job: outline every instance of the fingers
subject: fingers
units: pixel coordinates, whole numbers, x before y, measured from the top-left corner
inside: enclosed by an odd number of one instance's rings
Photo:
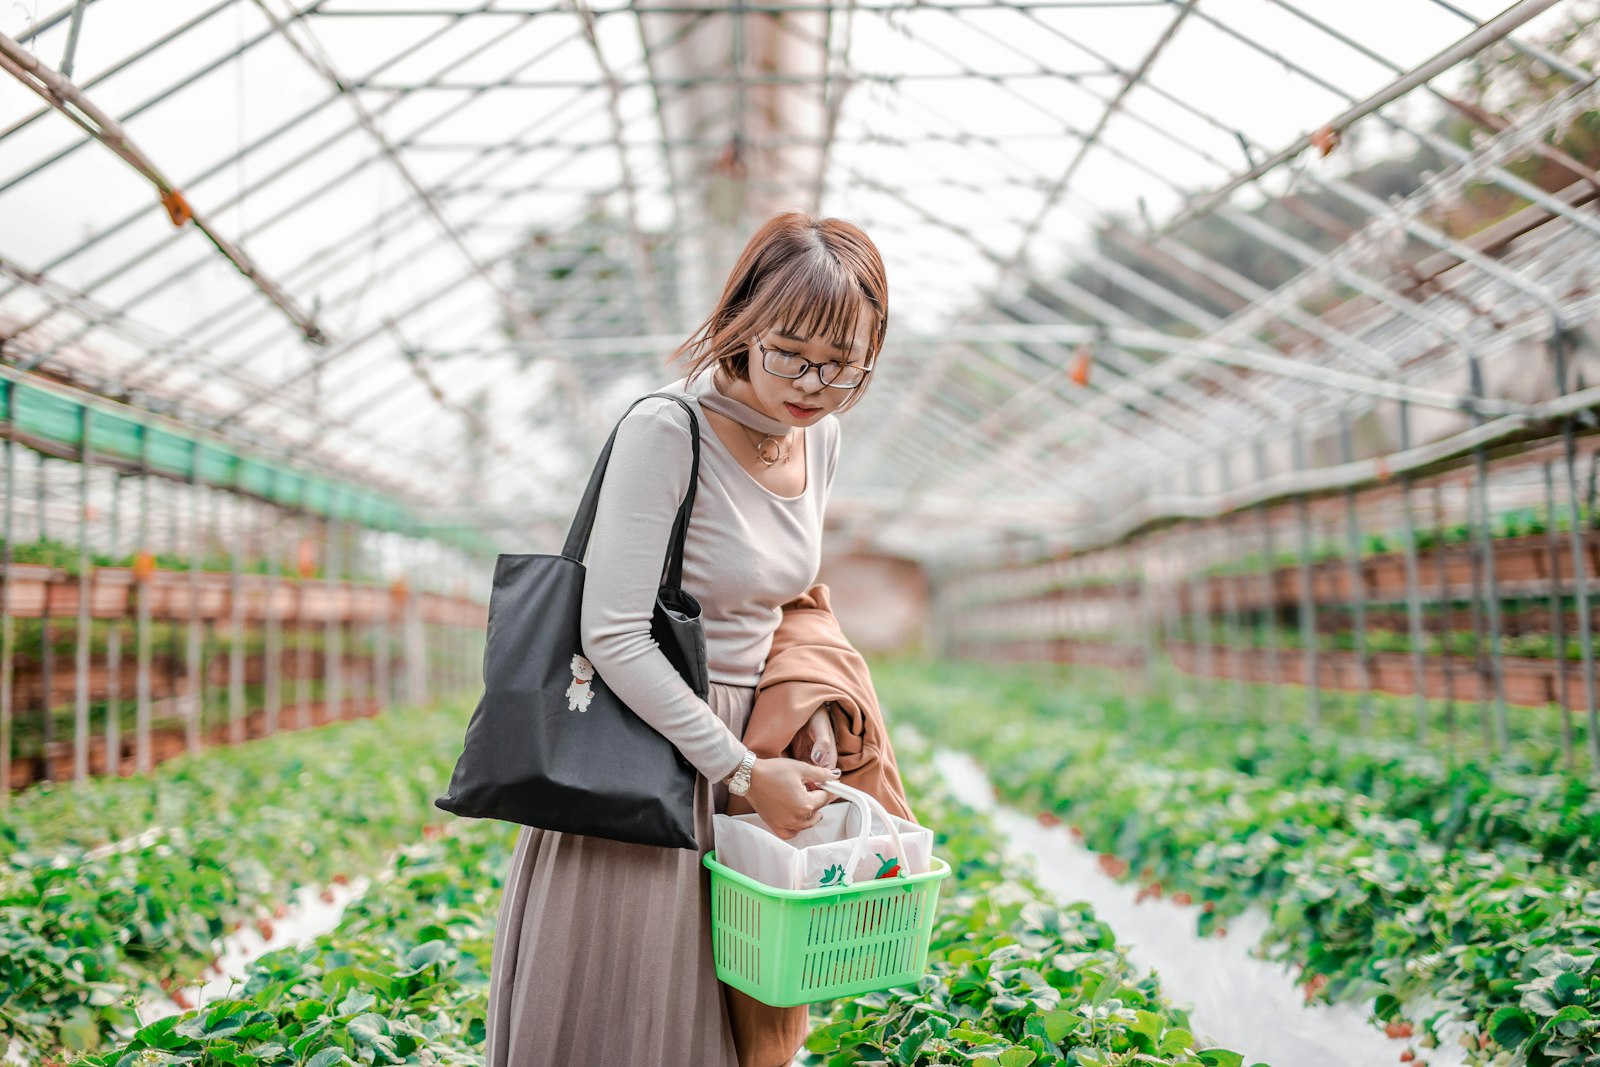
[[[820,783],[836,780],[840,775],[839,769],[807,763],[801,763],[801,777],[803,782]]]

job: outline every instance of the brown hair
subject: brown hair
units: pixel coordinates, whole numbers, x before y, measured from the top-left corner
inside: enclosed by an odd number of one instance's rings
[[[887,285],[884,265],[876,246],[858,226],[838,219],[790,212],[776,215],[751,237],[732,269],[718,304],[693,335],[670,356],[668,362],[689,359],[688,381],[720,363],[735,379],[749,380],[748,338],[755,332],[773,327],[799,339],[822,335],[839,347],[848,350],[863,304],[877,315],[865,357],[868,366],[875,364],[887,327]],[[843,411],[857,403],[870,384],[871,374],[836,411]]]

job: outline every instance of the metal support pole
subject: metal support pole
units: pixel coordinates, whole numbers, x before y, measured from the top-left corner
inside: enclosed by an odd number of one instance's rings
[[[1411,648],[1416,743],[1420,746],[1426,743],[1428,734],[1428,711],[1424,657],[1425,640],[1420,597],[1418,555],[1413,505],[1414,475],[1407,471],[1402,477],[1402,503],[1404,536],[1405,576],[1409,641]],[[1409,405],[1401,401],[1398,412],[1400,444],[1402,452],[1410,449],[1410,424]],[[1448,611],[1448,604],[1441,604],[1441,610]]]
[[[1563,763],[1570,771],[1574,764],[1574,749],[1567,651],[1568,645],[1562,589],[1559,536],[1557,530],[1553,472],[1552,463],[1547,461],[1543,466],[1545,497],[1547,545],[1549,553],[1551,578],[1548,600],[1556,673],[1558,712],[1561,718],[1561,742]]]
[[[1220,576],[1225,630],[1227,637],[1235,717],[1252,718],[1246,705],[1244,656],[1241,647],[1243,639],[1241,634],[1238,589],[1239,576],[1232,572],[1229,565],[1229,572]],[[1231,551],[1234,541],[1232,536],[1234,522],[1231,511],[1219,521],[1216,531],[1219,549],[1218,558],[1231,565],[1233,561]],[[1220,487],[1225,494],[1232,489],[1231,465],[1228,453],[1224,452],[1219,456],[1219,471]]]
[[[60,66],[60,73],[63,78],[70,80],[75,67],[75,56],[79,40],[84,12],[89,0],[76,0],[71,13],[65,50]]]
[[[88,535],[89,481],[92,460],[90,446],[91,414],[88,405],[80,407],[79,487],[77,515],[78,557],[78,609],[75,639],[74,782],[86,782],[89,772],[89,753],[91,726],[89,712],[89,687],[91,666],[92,624],[90,611],[92,569]]]
[[[186,694],[181,706],[184,710],[186,750],[197,753],[201,746],[201,731],[204,708],[203,648],[199,617],[200,577],[204,562],[203,549],[206,538],[203,532],[201,510],[202,488],[199,483],[200,445],[196,441],[186,496],[190,502],[188,596],[185,652]]]
[[[1448,556],[1444,539],[1445,515],[1443,504],[1443,487],[1441,481],[1435,481],[1432,493],[1435,531],[1434,552],[1438,588],[1439,624],[1443,678],[1445,685],[1445,723],[1448,742],[1452,749],[1456,742],[1456,729],[1453,658],[1448,639],[1450,620],[1454,603],[1450,596],[1448,576]]]
[[[242,591],[242,545],[245,535],[245,501],[242,497],[231,496],[234,527],[229,538],[230,550],[229,622],[230,628],[228,737],[231,744],[241,744],[246,738],[244,675],[245,671],[245,646],[246,632]]]
[[[300,565],[307,542],[307,516],[302,512],[296,517],[296,561],[297,565],[295,634],[296,640],[295,674],[296,678],[297,728],[308,729],[312,724],[310,696],[312,666],[309,639],[312,627],[309,623],[306,602],[307,587],[311,579],[307,569]]]
[[[1508,715],[1506,699],[1503,656],[1501,645],[1502,623],[1488,500],[1489,489],[1486,450],[1480,445],[1474,451],[1479,543],[1482,551],[1484,588],[1489,637],[1489,647],[1494,699],[1493,738],[1495,750],[1504,753],[1509,747]],[[1471,365],[1475,396],[1482,393],[1481,377],[1475,357]],[[1475,425],[1483,423],[1482,415],[1474,414],[1473,419]]]
[[[1597,692],[1592,634],[1592,624],[1584,544],[1585,534],[1576,475],[1576,456],[1573,418],[1562,419],[1563,458],[1570,519],[1569,541],[1572,560],[1572,576],[1585,698],[1587,743],[1591,774],[1600,774],[1600,716],[1597,712]],[[1551,336],[1552,356],[1558,394],[1566,395],[1568,386],[1567,338],[1558,330]]]
[[[1205,572],[1207,559],[1205,531],[1200,523],[1193,523],[1189,527],[1186,538],[1191,544],[1191,551],[1186,558],[1190,590],[1192,638],[1194,642],[1196,673],[1200,680],[1198,688],[1214,699],[1216,686],[1210,614],[1210,599]],[[1188,490],[1195,495],[1199,495],[1198,470],[1191,463],[1187,470]]]
[[[1275,572],[1276,568],[1276,549],[1272,518],[1266,504],[1257,504],[1255,509],[1258,515],[1263,556],[1261,579],[1261,619],[1268,670],[1267,713],[1270,720],[1276,722],[1281,714],[1281,688],[1283,681],[1280,660]],[[1267,467],[1264,442],[1257,438],[1253,449],[1257,481],[1266,479]]]
[[[16,392],[11,382],[0,384],[11,402],[7,407],[13,414],[7,421],[4,451],[3,547],[0,551],[0,563],[3,567],[3,578],[0,582],[0,810],[8,810],[10,806],[15,679],[14,674],[15,639],[14,622],[11,610],[12,569],[14,546],[15,488],[16,484],[14,432],[14,411]]]
[[[1360,557],[1361,547],[1355,489],[1347,486],[1344,491],[1347,530],[1346,571],[1349,590],[1359,692],[1359,706],[1360,728],[1363,736],[1372,736],[1374,713],[1367,651],[1365,609],[1365,594]],[[1348,409],[1340,412],[1340,442],[1342,462],[1349,463],[1354,461],[1353,435]]]
[[[324,522],[323,527],[327,549],[324,585],[330,607],[325,620],[324,697],[326,722],[345,718],[343,694],[342,648],[341,633],[343,622],[340,600],[342,562],[340,540],[341,524],[330,518]]]
[[[1594,658],[1586,560],[1584,556],[1583,517],[1580,510],[1580,497],[1576,476],[1576,457],[1572,419],[1563,421],[1562,436],[1571,527],[1569,532],[1576,606],[1578,638],[1583,667],[1585,702],[1587,713],[1587,745],[1591,763],[1591,772],[1600,773],[1600,711],[1597,707]]]
[[[382,566],[374,566],[372,577],[376,580],[373,588],[381,590],[382,595],[379,601],[381,608],[373,623],[373,636],[375,661],[376,687],[380,713],[389,711],[395,703],[393,668],[391,657],[391,633],[394,617],[394,598],[391,587],[383,582],[384,575]],[[376,538],[381,545],[388,542],[390,534],[377,534]],[[379,548],[375,562],[380,564],[384,554]]]
[[[1299,534],[1299,609],[1304,677],[1307,689],[1307,711],[1309,726],[1317,729],[1321,724],[1321,698],[1318,674],[1319,662],[1317,643],[1316,612],[1312,588],[1311,563],[1312,548],[1309,503],[1306,497],[1302,494],[1294,497]],[[1306,462],[1303,433],[1297,426],[1292,439],[1294,464],[1297,470],[1305,470]]]
[[[1468,538],[1467,547],[1471,577],[1471,609],[1474,671],[1478,681],[1478,706],[1483,745],[1486,751],[1493,751],[1494,745],[1491,704],[1493,685],[1485,645],[1483,613],[1484,606],[1483,557],[1485,548],[1478,536],[1476,488],[1471,480],[1462,483],[1467,500]]]
[[[105,746],[107,763],[106,774],[112,777],[120,776],[121,760],[120,716],[120,673],[122,653],[121,642],[124,616],[120,613],[107,621],[107,664]],[[110,474],[109,555],[113,560],[120,558],[121,503],[123,474],[113,469]]]
[[[47,589],[46,602],[41,614],[41,646],[40,650],[41,702],[40,709],[42,780],[51,780],[53,776],[50,751],[54,741],[53,699],[55,664],[51,628],[52,617]],[[35,487],[36,495],[38,540],[42,543],[48,539],[47,492],[48,460],[42,455],[37,458]]]
[[[139,584],[136,623],[136,709],[135,770],[141,774],[148,773],[151,768],[151,597],[154,575],[149,573]],[[137,429],[140,438],[141,466],[139,479],[138,552],[151,555],[149,521],[150,515],[149,428],[142,424]]]
[[[283,638],[281,604],[281,595],[284,585],[282,574],[282,539],[283,513],[274,505],[269,505],[270,528],[264,531],[263,551],[267,565],[265,581],[266,597],[264,608],[264,730],[267,737],[275,734],[281,727]]]
[[[1152,539],[1147,536],[1139,542],[1139,568],[1137,576],[1137,606],[1143,655],[1143,672],[1145,699],[1150,699],[1154,695],[1156,686],[1156,644],[1154,630],[1151,582]]]

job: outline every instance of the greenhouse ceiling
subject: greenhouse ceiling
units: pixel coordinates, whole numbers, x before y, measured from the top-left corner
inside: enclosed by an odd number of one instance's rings
[[[481,526],[507,551],[552,549],[599,443],[629,399],[676,377],[664,359],[706,313],[745,237],[774,211],[800,208],[863,224],[884,252],[891,285],[891,327],[872,390],[843,420],[846,449],[829,512],[849,546],[948,561],[1103,541],[1162,514],[1201,514],[1286,489],[1372,475],[1370,464],[1420,462],[1539,419],[1595,407],[1591,322],[1600,290],[1600,92],[1595,83],[1598,5],[1590,1],[1087,0],[593,5],[429,0],[80,0],[6,5],[0,25],[0,353],[5,363],[409,501],[436,523]]]

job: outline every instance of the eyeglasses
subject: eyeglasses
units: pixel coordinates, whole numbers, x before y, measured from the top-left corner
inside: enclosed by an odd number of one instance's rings
[[[797,354],[769,349],[757,338],[756,344],[763,357],[763,366],[769,373],[788,379],[800,379],[813,367],[817,368],[819,380],[826,386],[842,389],[854,389],[861,385],[872,368],[835,361],[808,361]]]

